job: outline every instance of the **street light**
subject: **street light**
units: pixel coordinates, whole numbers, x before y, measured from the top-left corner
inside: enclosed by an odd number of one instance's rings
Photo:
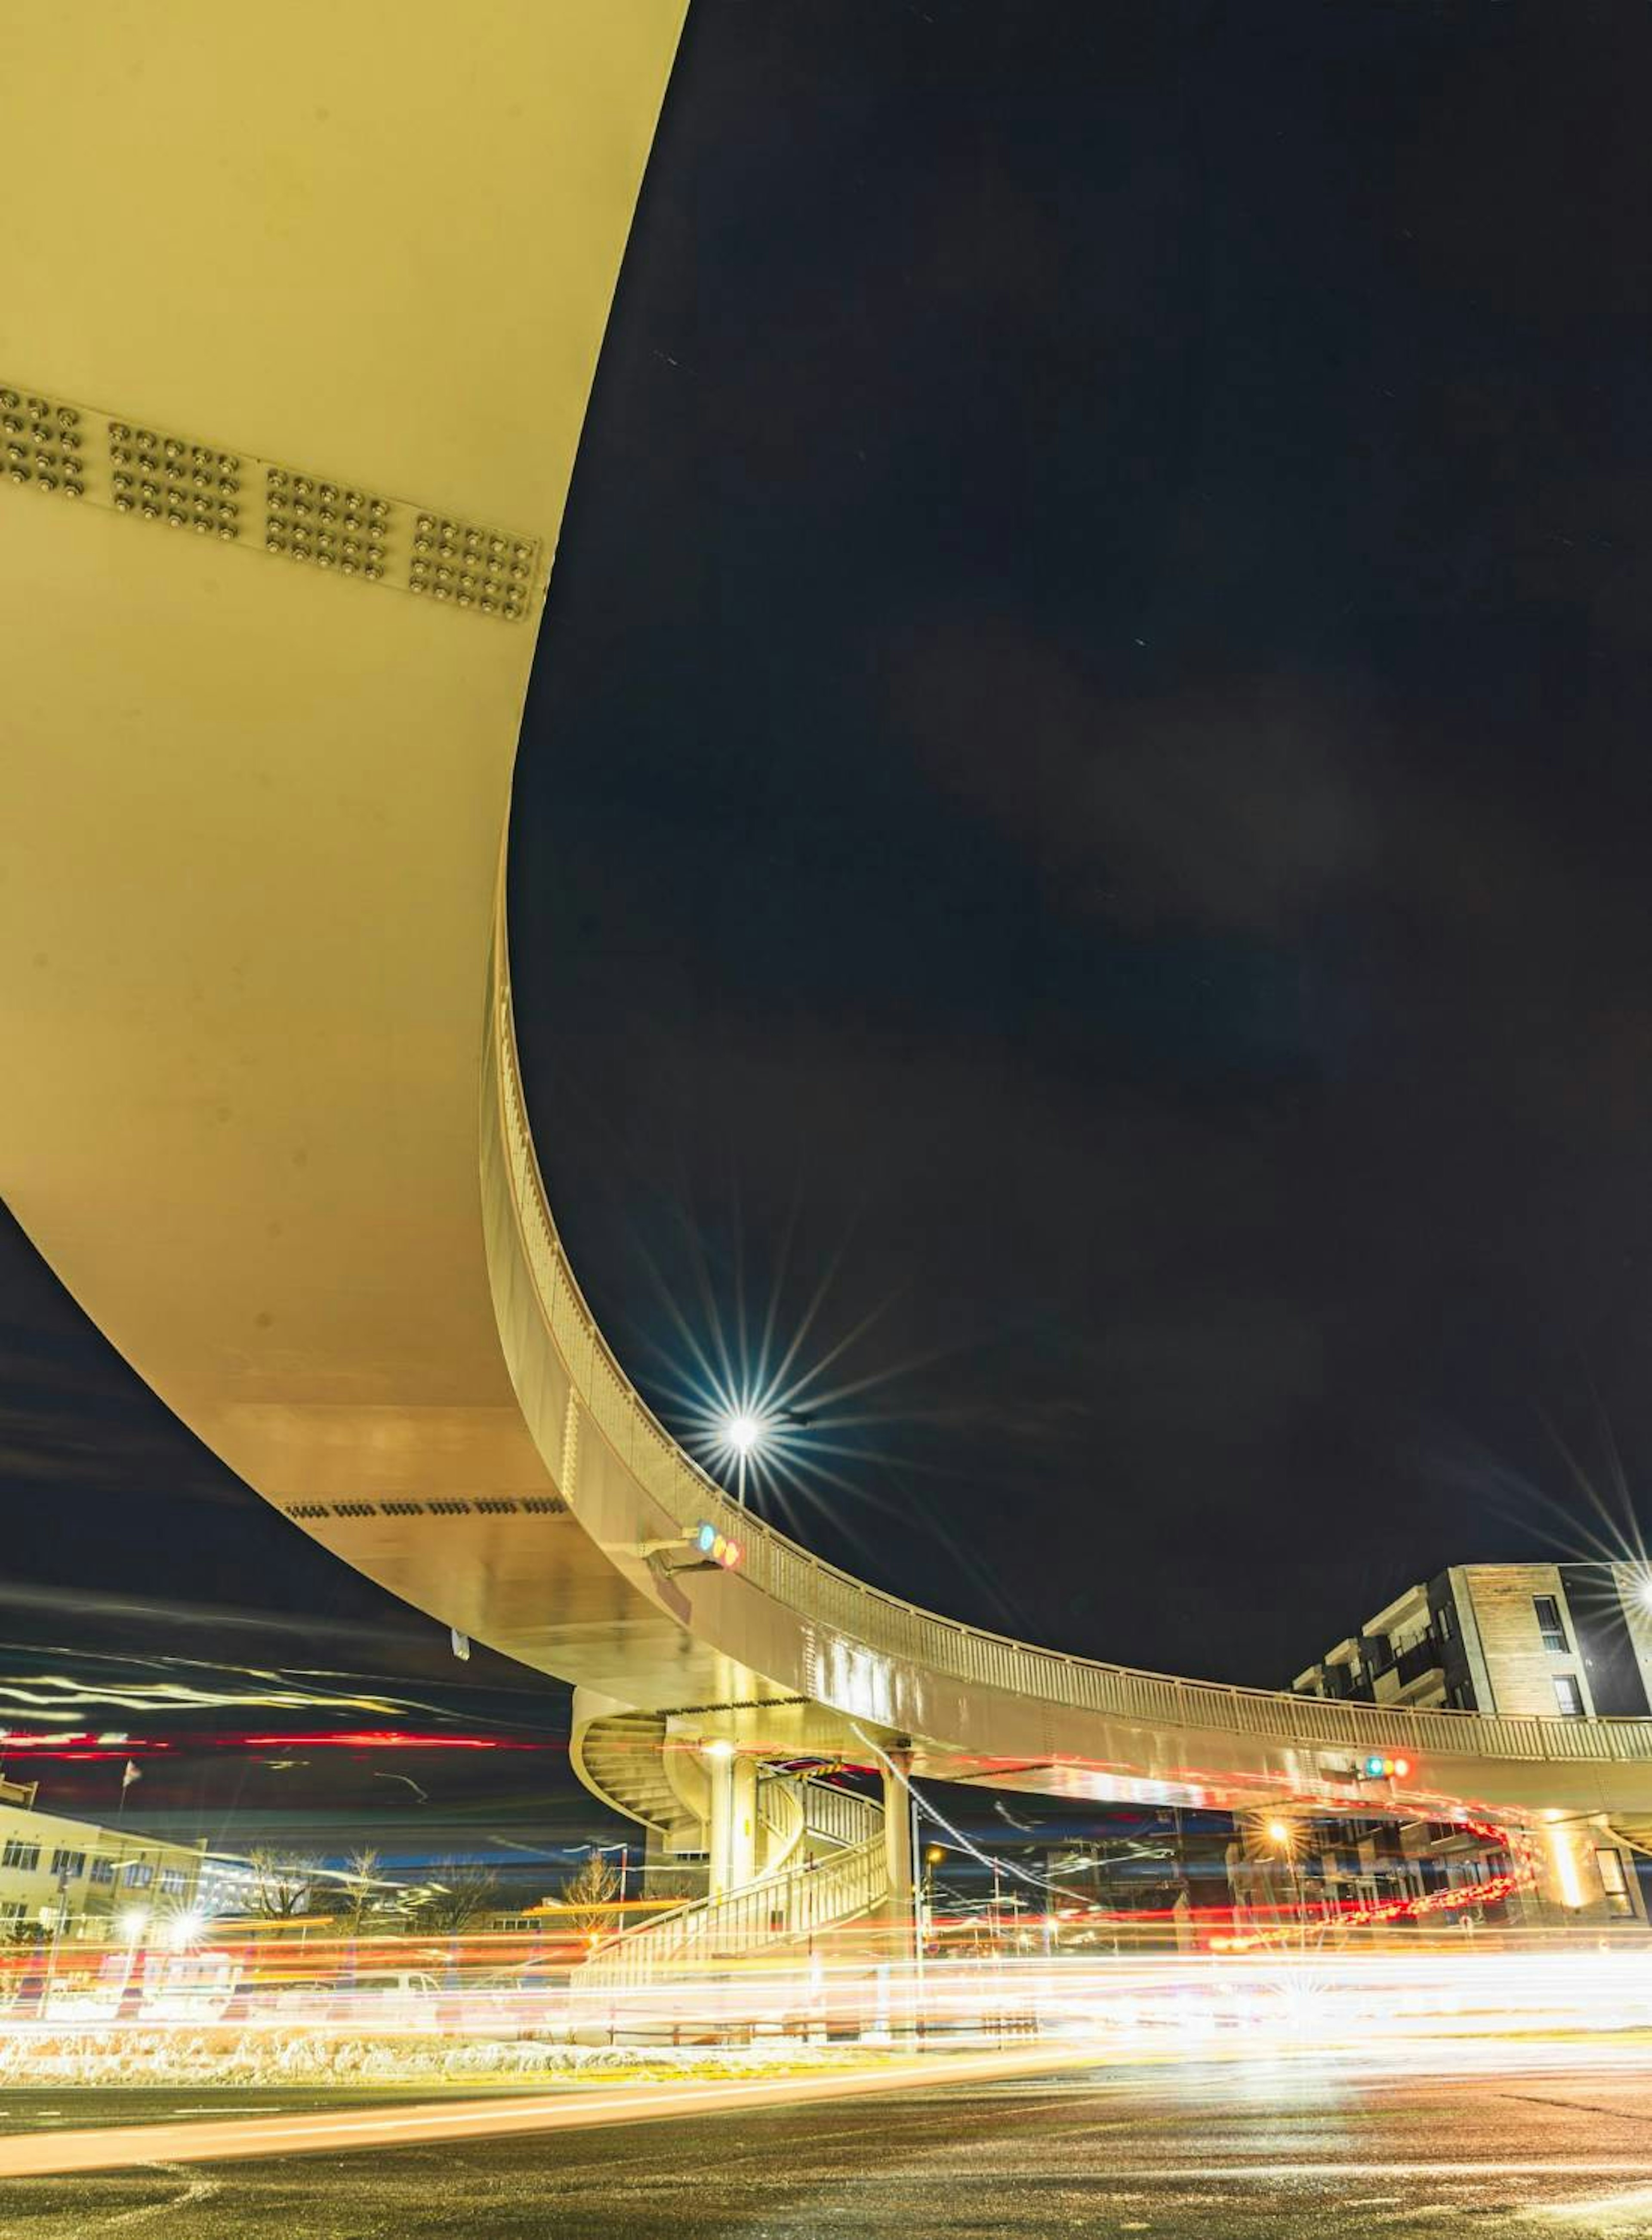
[[[1307,1937],[1307,1913],[1298,1857],[1302,1847],[1302,1830],[1299,1823],[1279,1816],[1266,1821],[1263,1832],[1268,1842],[1276,1849],[1285,1866],[1299,1943],[1305,1950]]]
[[[765,1428],[762,1421],[749,1410],[742,1408],[725,1417],[723,1428],[724,1437],[736,1455],[737,1498],[743,1508],[747,1503],[746,1483],[747,1457],[762,1443]]]

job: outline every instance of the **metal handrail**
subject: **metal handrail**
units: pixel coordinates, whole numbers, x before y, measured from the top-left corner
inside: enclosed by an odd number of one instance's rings
[[[799,1783],[791,1777],[780,1772],[759,1773],[756,1783],[756,1802],[758,1823],[770,1839],[765,1870],[770,1875],[788,1866],[806,1836],[807,1823]]]
[[[711,1898],[694,1900],[627,1930],[593,1955],[578,1971],[578,1989],[612,1989],[644,1983],[676,1968],[703,1968],[846,1924],[870,1912],[888,1897],[888,1868],[882,1830],[868,1841],[819,1862],[810,1861]]]
[[[877,1800],[817,1780],[805,1779],[797,1785],[806,1834],[820,1841],[850,1848],[868,1841],[883,1828],[883,1807]]]
[[[791,1840],[795,1830],[800,1835],[804,1828],[803,1808],[796,1794],[796,1784],[788,1776],[775,1774],[758,1780],[756,1793],[758,1823],[769,1835]]]
[[[658,1422],[614,1357],[574,1277],[552,1217],[528,1123],[520,1078],[502,917],[496,935],[497,1069],[504,1149],[522,1242],[548,1329],[594,1419],[643,1488],[686,1530],[708,1517],[743,1544],[743,1577],[808,1621],[892,1658],[969,1683],[1154,1728],[1202,1728],[1360,1756],[1373,1751],[1569,1763],[1652,1763],[1652,1720],[1522,1717],[1462,1710],[1393,1709],[1166,1675],[1082,1658],[959,1623],[869,1585],[818,1557],[731,1499]]]

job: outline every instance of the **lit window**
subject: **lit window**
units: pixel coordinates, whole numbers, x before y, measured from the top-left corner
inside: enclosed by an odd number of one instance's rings
[[[134,1861],[126,1867],[124,1876],[125,1883],[130,1887],[146,1888],[152,1883],[154,1872],[153,1867],[149,1863]]]
[[[108,1858],[98,1857],[92,1860],[90,1878],[94,1884],[110,1885],[115,1882],[115,1863]]]
[[[1534,1607],[1544,1650],[1550,1654],[1568,1654],[1569,1647],[1556,1598],[1549,1596],[1534,1597]]]
[[[162,1869],[159,1882],[160,1891],[165,1896],[178,1897],[184,1894],[186,1887],[186,1877],[180,1869]]]
[[[1554,1688],[1559,1711],[1564,1717],[1583,1717],[1585,1710],[1580,1683],[1576,1677],[1571,1674],[1561,1674],[1554,1677]]]

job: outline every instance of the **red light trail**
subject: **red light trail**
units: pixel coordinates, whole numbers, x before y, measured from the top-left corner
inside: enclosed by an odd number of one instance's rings
[[[197,1734],[163,1737],[123,1737],[112,1741],[88,1733],[11,1733],[0,1737],[0,1759],[10,1751],[27,1752],[32,1759],[71,1762],[121,1760],[195,1749],[207,1750],[338,1749],[358,1751],[380,1750],[538,1752],[565,1750],[566,1744],[556,1739],[536,1740],[489,1736],[371,1730],[274,1733]]]

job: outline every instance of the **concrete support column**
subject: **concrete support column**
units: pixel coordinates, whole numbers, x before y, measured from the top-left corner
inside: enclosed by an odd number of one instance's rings
[[[734,1801],[736,1754],[733,1744],[720,1737],[702,1744],[709,1789],[709,1894],[715,1897],[732,1887]]]
[[[1571,1816],[1547,1815],[1532,1851],[1538,1871],[1537,1892],[1549,1910],[1562,1918],[1578,1919],[1589,1910],[1592,1895],[1583,1823]]]
[[[731,1790],[732,1818],[729,1850],[730,1887],[738,1888],[757,1879],[757,1815],[756,1803],[757,1763],[753,1757],[738,1755],[733,1762]]]
[[[891,1934],[889,1959],[904,1962],[911,1958],[916,1948],[910,1798],[907,1783],[913,1755],[909,1746],[889,1751],[889,1763],[883,1772],[883,1830],[889,1890],[887,1913]]]
[[[756,1764],[754,1759],[741,1755],[734,1744],[721,1737],[702,1744],[709,1787],[709,1890],[715,1897],[752,1882],[756,1877]]]
[[[1555,1812],[1547,1813],[1532,1847],[1532,1857],[1538,1871],[1537,1893],[1551,1919],[1593,1923],[1609,1914],[1596,1857],[1596,1847],[1612,1842],[1600,1823],[1588,1817]]]
[[[1537,1893],[1551,1918],[1597,1923],[1617,1920],[1642,1921],[1646,1917],[1633,1862],[1604,1817],[1553,1814],[1547,1814],[1533,1843],[1532,1856],[1538,1870]]]

